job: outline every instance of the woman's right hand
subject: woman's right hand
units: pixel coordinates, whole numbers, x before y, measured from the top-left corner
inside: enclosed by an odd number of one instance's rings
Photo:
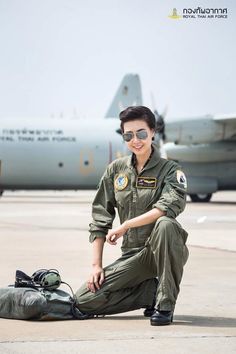
[[[87,287],[90,291],[94,293],[101,288],[102,285],[104,281],[105,277],[103,268],[99,266],[95,265],[94,264],[92,272],[89,279],[87,283]]]

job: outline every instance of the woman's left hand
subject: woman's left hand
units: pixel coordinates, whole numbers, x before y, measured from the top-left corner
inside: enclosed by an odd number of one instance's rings
[[[110,230],[109,230],[107,235],[106,236],[106,240],[108,243],[112,245],[116,245],[117,243],[116,241],[121,237],[124,235],[128,228],[123,224],[118,227]]]

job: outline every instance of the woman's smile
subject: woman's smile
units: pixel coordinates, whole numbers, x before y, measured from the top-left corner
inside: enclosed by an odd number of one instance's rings
[[[132,148],[138,151],[140,151],[142,149],[143,145],[144,144],[136,144],[138,145],[134,144],[133,145],[132,147],[134,147]]]

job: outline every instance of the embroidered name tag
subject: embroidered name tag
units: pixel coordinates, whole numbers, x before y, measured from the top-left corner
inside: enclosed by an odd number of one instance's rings
[[[157,184],[157,179],[153,177],[137,177],[136,182],[136,187],[139,188],[156,188]]]

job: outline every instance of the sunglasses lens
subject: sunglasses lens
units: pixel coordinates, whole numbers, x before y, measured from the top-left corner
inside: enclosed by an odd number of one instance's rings
[[[136,135],[138,139],[145,140],[148,136],[147,131],[145,130],[141,130],[137,132]]]
[[[141,130],[137,132],[136,131],[136,135],[137,139],[144,140],[148,137],[148,134],[146,130]],[[129,142],[134,138],[134,133],[130,132],[126,133],[124,133],[123,136],[124,141]]]
[[[131,141],[133,137],[133,134],[131,133],[124,133],[123,136],[123,140],[127,142]]]

